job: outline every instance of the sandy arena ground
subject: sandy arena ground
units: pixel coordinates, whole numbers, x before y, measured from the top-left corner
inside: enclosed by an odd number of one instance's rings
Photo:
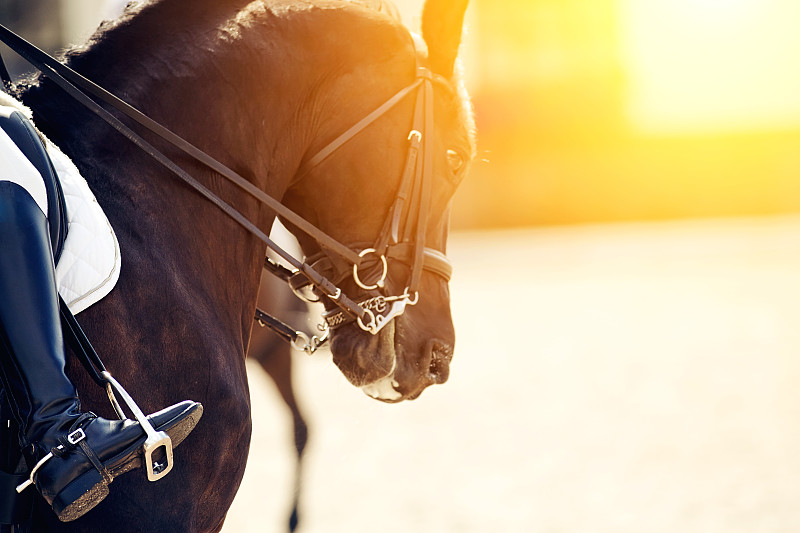
[[[743,533],[800,532],[800,216],[565,228],[452,235],[449,254],[457,267],[451,288],[458,343],[449,383],[426,391],[418,401],[397,405],[380,405],[347,383],[325,354],[296,358],[296,385],[311,428],[302,493],[301,533],[579,533]],[[282,532],[289,503],[293,464],[289,419],[268,379],[251,366],[254,430],[249,469],[223,532]]]

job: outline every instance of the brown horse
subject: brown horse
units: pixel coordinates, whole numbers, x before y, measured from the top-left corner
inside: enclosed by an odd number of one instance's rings
[[[240,174],[341,243],[374,242],[397,195],[406,162],[415,112],[414,89],[319,164],[308,165],[331,141],[405,87],[431,88],[423,138],[430,175],[428,200],[416,208],[429,216],[411,239],[444,253],[449,203],[473,150],[468,102],[453,74],[466,0],[428,0],[422,13],[427,55],[397,20],[357,3],[322,0],[153,0],[133,8],[117,21],[102,28],[85,46],[67,53],[68,65],[146,113]],[[122,275],[111,295],[77,316],[109,369],[148,412],[189,397],[205,405],[204,419],[176,452],[175,469],[164,480],[151,484],[139,473],[117,478],[107,500],[75,523],[62,524],[42,505],[34,510],[33,531],[219,531],[242,478],[250,440],[250,409],[245,364],[265,245],[213,205],[69,98],[45,77],[20,88],[18,96],[33,109],[36,125],[75,161],[113,224],[122,249]],[[381,382],[379,398],[392,402],[416,397],[429,385],[446,381],[454,344],[447,281],[426,269],[415,283],[417,301],[373,336],[352,321],[334,331],[331,347],[335,362],[352,384],[369,387]],[[268,229],[275,213],[167,144],[146,134],[147,139],[260,228]],[[356,301],[383,293],[400,296],[414,272],[400,260],[389,261],[385,287],[359,290],[348,276],[351,266],[304,234],[298,236],[305,253],[328,255],[330,275]],[[69,369],[87,408],[111,418],[108,402],[76,364]],[[418,66],[427,66],[435,75],[420,79]]]

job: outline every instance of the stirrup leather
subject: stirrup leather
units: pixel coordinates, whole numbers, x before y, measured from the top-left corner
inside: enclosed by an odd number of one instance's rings
[[[122,409],[114,394],[115,389],[122,398],[147,436],[143,449],[148,480],[152,482],[157,481],[167,475],[173,469],[173,450],[171,438],[163,431],[156,431],[137,404],[117,380],[107,371],[103,371],[99,374],[106,380],[106,390],[112,404],[120,419],[125,419]],[[160,458],[160,462],[154,460],[154,453],[163,447],[163,458]]]

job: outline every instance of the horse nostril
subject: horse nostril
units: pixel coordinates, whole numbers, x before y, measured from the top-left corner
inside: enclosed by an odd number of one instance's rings
[[[443,342],[436,340],[431,340],[429,348],[431,358],[429,368],[429,377],[437,384],[441,384],[446,382],[449,376],[449,365],[453,355],[453,347]]]

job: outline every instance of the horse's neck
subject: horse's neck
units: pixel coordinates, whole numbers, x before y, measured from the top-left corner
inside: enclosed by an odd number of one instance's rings
[[[230,166],[240,166],[253,155],[244,151],[258,143],[267,149],[273,141],[270,130],[252,122],[253,108],[252,93],[263,92],[264,87],[247,87],[243,81],[243,70],[262,67],[242,62],[236,65],[237,57],[253,53],[242,40],[227,46],[220,36],[227,21],[235,18],[236,9],[230,6],[207,10],[193,8],[182,18],[168,12],[180,2],[160,1],[127,22],[123,22],[68,55],[68,64],[86,76]],[[54,122],[52,134],[68,150],[79,150],[78,145],[85,141],[92,146],[103,145],[109,131],[106,126],[96,127],[96,120],[46,80],[29,91],[24,100],[35,110],[41,128],[48,130],[50,121]],[[65,116],[72,116],[69,132],[80,131],[80,136],[63,135]],[[280,118],[281,108],[269,109],[269,114]],[[277,169],[270,166],[273,176]]]
[[[187,291],[226,301],[233,314],[237,305],[249,306],[254,297],[264,249],[215,207],[165,171],[108,126],[78,108],[49,82],[30,89],[25,97],[42,129],[75,160],[116,229],[123,248],[123,260],[135,267],[144,268],[136,262],[161,261],[173,276],[202,269],[205,275],[185,281]],[[123,31],[71,59],[81,72],[114,92],[245,176],[259,176],[258,185],[279,198],[303,147],[291,154],[285,142],[280,148],[277,141],[292,136],[285,128],[278,132],[258,115],[269,116],[273,124],[283,125],[292,122],[281,113],[290,113],[291,106],[275,106],[267,111],[259,108],[260,101],[240,92],[253,88],[241,86],[234,67],[214,63],[227,58],[197,57],[199,45],[186,48],[177,39],[158,50],[148,49],[145,41],[137,50],[118,51],[126,36]],[[272,216],[236,188],[220,182],[219,178],[172,150],[166,150],[180,165],[265,229]],[[147,282],[170,284],[170,275]],[[130,267],[128,275],[141,275]],[[110,56],[115,61],[113,70],[109,66]],[[64,115],[74,117],[67,125]],[[281,91],[280,87],[271,86],[271,91]],[[134,24],[127,31],[137,33]]]

